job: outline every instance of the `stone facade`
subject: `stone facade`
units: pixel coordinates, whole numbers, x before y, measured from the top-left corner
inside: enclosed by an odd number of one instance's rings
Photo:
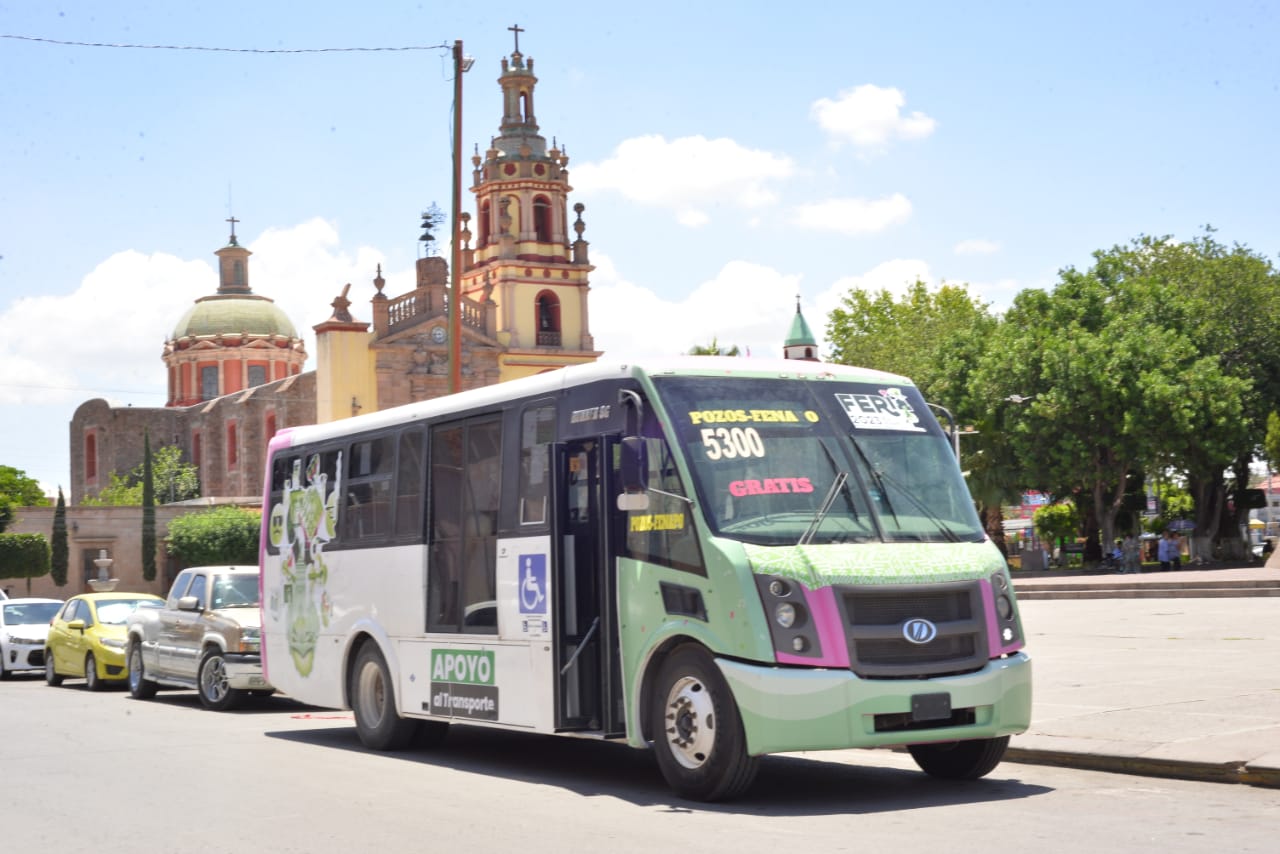
[[[205,511],[216,504],[234,503],[200,499],[190,503],[156,507],[157,555],[157,578],[149,583],[142,578],[141,507],[67,507],[69,562],[66,585],[58,588],[50,575],[30,580],[30,596],[64,599],[80,593],[92,592],[87,580],[97,577],[98,570],[93,561],[104,549],[112,561],[110,576],[120,579],[117,590],[165,595],[180,568],[177,561],[165,553],[163,542],[172,520],[188,513]],[[22,507],[5,533],[40,533],[51,541],[55,507]],[[0,582],[9,596],[27,596],[27,580],[3,578]],[[257,509],[260,498],[251,507]]]
[[[124,475],[142,461],[144,432],[150,435],[152,449],[171,444],[181,448],[184,460],[197,465],[203,496],[261,497],[268,439],[282,428],[315,423],[316,373],[308,372],[187,407],[146,408],[118,406],[101,399],[88,400],[75,410],[70,427],[71,484],[69,505],[78,506],[109,484],[112,471]]]

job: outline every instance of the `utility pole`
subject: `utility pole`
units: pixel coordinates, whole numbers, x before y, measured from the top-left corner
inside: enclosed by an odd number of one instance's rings
[[[448,315],[450,346],[450,356],[449,393],[455,393],[461,390],[461,302],[462,298],[461,277],[461,249],[459,241],[461,204],[462,126],[462,75],[470,63],[464,61],[462,40],[455,40],[453,47],[454,74],[453,147],[453,165],[450,283]]]

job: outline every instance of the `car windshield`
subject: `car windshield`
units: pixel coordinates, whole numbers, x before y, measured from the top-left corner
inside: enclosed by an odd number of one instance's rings
[[[125,625],[131,615],[137,608],[151,604],[159,604],[156,600],[148,599],[119,599],[99,602],[96,609],[98,623],[108,625]]]
[[[11,626],[16,625],[25,625],[48,624],[63,605],[59,602],[49,602],[47,603],[6,603],[0,607],[3,612],[3,624]]]
[[[915,387],[826,380],[658,377],[654,380],[690,466],[704,515],[716,534],[756,544],[780,544],[879,541],[914,542],[979,541],[984,533],[948,440]]]
[[[257,574],[250,575],[230,575],[218,576],[215,580],[213,590],[213,609],[244,607],[259,607],[259,578]]]

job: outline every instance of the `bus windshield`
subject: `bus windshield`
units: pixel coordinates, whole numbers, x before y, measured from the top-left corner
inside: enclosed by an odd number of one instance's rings
[[[762,545],[879,541],[896,542],[938,542],[981,541],[984,532],[948,441],[915,387],[841,381],[749,378],[655,377],[655,386],[675,428],[676,439],[690,463],[696,494],[708,522],[716,535]]]

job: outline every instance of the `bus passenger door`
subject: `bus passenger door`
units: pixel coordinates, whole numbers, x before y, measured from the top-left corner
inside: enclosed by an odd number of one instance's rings
[[[618,650],[616,626],[615,585],[612,570],[604,480],[606,468],[602,463],[603,444],[597,439],[568,441],[559,449],[557,471],[559,482],[555,545],[555,585],[559,615],[556,624],[556,726],[563,730],[598,731],[605,735],[622,735],[620,685],[616,680]]]

